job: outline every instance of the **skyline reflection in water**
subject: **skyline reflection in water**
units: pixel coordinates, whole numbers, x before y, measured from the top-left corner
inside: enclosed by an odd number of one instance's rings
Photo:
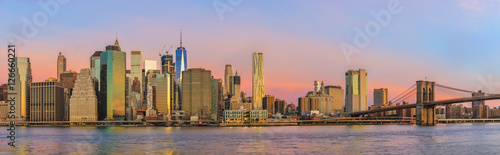
[[[244,153],[287,154],[303,154],[307,153],[318,154],[402,154],[410,153],[417,154],[497,154],[500,150],[500,124],[452,124],[427,127],[412,125],[364,125],[342,126],[299,126],[277,127],[226,127],[222,128],[214,127],[83,127],[17,127],[16,132],[16,147],[12,148],[7,145],[8,138],[4,138],[4,145],[0,145],[1,154],[66,154],[70,153],[79,154],[137,154],[141,153],[156,154],[224,154]],[[0,127],[0,137],[7,137],[6,127]]]

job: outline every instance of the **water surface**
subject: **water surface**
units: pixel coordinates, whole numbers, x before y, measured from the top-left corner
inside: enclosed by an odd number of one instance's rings
[[[155,154],[233,154],[237,153],[270,154],[409,154],[500,154],[500,124],[491,124],[459,124],[439,125],[431,127],[424,127],[413,125],[377,125],[311,126],[265,127],[186,127],[182,128],[178,127],[18,127],[16,131],[16,148],[11,148],[8,144],[6,127],[0,127],[0,143],[0,154],[138,154],[142,153]]]

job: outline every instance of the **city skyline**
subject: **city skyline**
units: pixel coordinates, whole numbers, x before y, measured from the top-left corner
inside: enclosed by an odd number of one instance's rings
[[[289,103],[297,104],[297,98],[313,90],[313,81],[323,79],[326,85],[334,85],[345,86],[344,72],[351,69],[365,68],[370,74],[368,81],[368,106],[373,104],[373,89],[388,88],[390,100],[416,81],[427,77],[431,80],[469,90],[475,90],[479,87],[490,93],[487,87],[482,85],[481,77],[487,80],[491,75],[493,82],[500,81],[500,74],[494,72],[499,64],[494,59],[498,54],[493,51],[498,48],[495,39],[497,21],[491,20],[497,11],[481,2],[470,5],[465,1],[449,2],[440,2],[440,6],[446,6],[450,12],[442,16],[451,17],[446,19],[439,18],[439,14],[431,14],[436,8],[424,6],[425,2],[413,2],[401,1],[402,12],[393,16],[389,25],[381,30],[380,35],[371,39],[370,45],[362,49],[359,54],[353,54],[351,62],[347,61],[339,46],[341,42],[352,44],[355,34],[352,28],[363,27],[367,22],[375,21],[369,10],[378,11],[386,8],[386,2],[373,2],[365,1],[366,5],[355,6],[364,11],[351,11],[341,8],[342,4],[355,2],[333,2],[334,5],[301,3],[297,2],[279,3],[300,11],[268,9],[279,6],[275,3],[266,3],[262,7],[258,7],[261,2],[244,2],[234,7],[234,11],[225,12],[224,20],[220,20],[211,2],[165,2],[166,4],[175,3],[179,5],[200,8],[188,15],[176,14],[176,10],[186,9],[186,7],[175,8],[170,12],[153,13],[149,12],[130,18],[138,22],[125,27],[115,23],[125,23],[128,12],[122,11],[115,14],[106,13],[106,17],[95,17],[93,13],[83,10],[99,4],[82,4],[81,9],[79,2],[72,1],[60,8],[58,15],[50,18],[47,26],[39,29],[38,34],[27,43],[16,46],[19,57],[29,57],[32,67],[33,82],[40,82],[50,77],[56,77],[56,57],[60,51],[67,58],[67,70],[77,71],[89,67],[88,57],[95,51],[101,51],[107,45],[111,45],[117,33],[124,52],[130,57],[130,51],[137,50],[143,51],[144,60],[161,61],[157,54],[164,44],[178,46],[179,29],[183,29],[184,41],[183,45],[188,49],[188,69],[202,67],[211,71],[215,78],[223,78],[225,64],[231,64],[234,71],[238,70],[241,77],[241,89],[251,97],[251,52],[263,52],[266,56],[264,67],[266,93],[284,99]],[[43,10],[37,3],[25,2],[1,1],[3,10],[19,9],[21,3],[25,11],[5,18],[9,23],[1,26],[0,32],[7,34],[11,32],[20,33],[14,26],[22,27],[22,16],[31,17],[35,12]],[[309,30],[312,26],[306,26],[311,17],[325,21],[314,30]],[[207,18],[201,24],[190,21],[186,16],[193,17],[193,13]],[[470,96],[470,94],[445,94],[436,98],[445,98],[449,96]],[[89,24],[102,21],[110,27],[106,28]],[[349,12],[342,17],[335,15],[336,9]],[[126,2],[116,6],[125,9],[134,7]],[[271,19],[282,16],[284,22],[279,24]],[[285,24],[296,24],[298,27],[281,29]],[[488,105],[498,106],[498,101],[486,101]],[[300,13],[308,13],[308,19],[301,16],[291,17]],[[426,29],[418,29],[411,25],[423,24]],[[158,22],[161,16],[166,16],[168,22]],[[464,19],[458,19],[453,13],[464,15]],[[150,4],[139,4],[145,7],[158,8]],[[8,39],[2,38],[2,46],[6,46]],[[267,10],[254,16],[255,10]],[[105,6],[111,2],[95,2]],[[435,34],[430,33],[420,34],[427,29]],[[456,27],[446,30],[448,24]],[[303,12],[312,8],[317,10],[310,12]],[[131,69],[128,60],[125,68]],[[302,76],[295,76],[298,69]],[[79,20],[67,20],[70,16]],[[204,25],[208,28],[201,28],[195,25]],[[259,23],[245,26],[248,22]],[[494,87],[495,91],[500,91],[500,87]],[[424,16],[414,16],[420,12]],[[486,54],[476,54],[479,50]],[[138,7],[135,13],[142,11]],[[415,20],[408,17],[420,17]],[[490,18],[482,17],[485,13]],[[264,15],[274,15],[269,18]],[[0,79],[6,81],[6,76]],[[326,8],[320,5],[333,7]],[[448,93],[444,91],[439,94]]]

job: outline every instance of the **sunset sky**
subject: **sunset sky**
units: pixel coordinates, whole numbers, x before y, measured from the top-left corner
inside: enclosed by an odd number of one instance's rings
[[[56,3],[59,7],[54,11],[47,12],[44,6],[35,1],[0,0],[0,45],[5,51],[0,58],[5,61],[5,69],[0,70],[0,80],[7,82],[7,45],[12,42],[12,36],[26,39],[16,44],[18,56],[31,58],[34,81],[42,81],[50,77],[56,77],[56,62],[59,51],[67,57],[67,68],[76,71],[89,67],[89,58],[95,51],[104,49],[106,45],[113,44],[117,35],[122,50],[127,53],[127,68],[130,68],[130,51],[141,50],[145,59],[161,61],[158,54],[166,43],[167,49],[173,44],[172,53],[179,44],[179,29],[183,30],[183,44],[187,51],[188,68],[204,68],[212,71],[212,75],[217,78],[223,78],[225,64],[232,64],[233,72],[237,71],[242,80],[242,90],[251,96],[252,52],[264,52],[264,70],[266,93],[297,104],[297,98],[314,89],[313,80],[324,80],[326,85],[339,85],[345,88],[345,72],[350,69],[366,69],[368,73],[368,105],[373,104],[373,88],[389,88],[389,99],[395,97],[419,80],[428,79],[437,83],[473,91],[481,89],[486,92],[500,94],[500,10],[500,1],[459,0],[455,1],[415,1],[405,0],[397,1],[381,0],[333,1],[311,0],[306,1],[294,0],[210,0],[196,1],[192,0],[176,1],[117,1],[71,1],[66,0]],[[438,99],[470,96],[470,94],[451,91],[437,88],[436,92]],[[368,37],[369,43],[364,42],[364,47],[357,46],[355,40],[358,35],[357,28]],[[343,43],[356,47],[359,50],[347,57],[341,47]],[[383,24],[375,15],[391,10],[396,11],[390,14],[390,19],[382,18]],[[36,32],[31,31],[26,35],[26,24],[35,27]],[[489,106],[499,106],[500,101],[489,101]],[[376,30],[373,24],[379,25],[378,33],[372,33]],[[365,32],[367,24],[370,32]]]

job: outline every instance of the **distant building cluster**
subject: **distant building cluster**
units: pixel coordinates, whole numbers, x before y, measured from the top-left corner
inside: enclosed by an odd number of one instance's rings
[[[367,106],[367,72],[363,69],[345,71],[345,89],[338,85],[325,85],[323,80],[313,82],[313,89],[297,99],[297,106],[270,94],[266,94],[264,78],[264,57],[263,53],[256,52],[252,54],[252,97],[242,91],[241,84],[242,79],[236,70],[233,75],[233,67],[230,63],[225,65],[224,77],[220,79],[215,78],[210,70],[202,68],[187,68],[187,50],[182,45],[182,32],[180,45],[175,51],[175,57],[167,52],[160,55],[160,69],[156,60],[144,60],[141,51],[130,51],[130,59],[127,59],[127,53],[122,51],[117,38],[113,45],[106,46],[104,51],[96,51],[91,55],[89,68],[83,68],[78,72],[66,70],[67,58],[60,52],[57,58],[57,75],[41,82],[33,82],[30,58],[24,57],[16,57],[16,67],[15,94],[9,94],[6,85],[0,86],[0,120],[5,120],[7,115],[7,98],[14,96],[17,100],[15,117],[20,120],[37,122],[66,121],[82,122],[103,121],[178,120],[210,120],[228,123],[266,123],[270,119],[316,119],[348,117],[349,113],[398,106],[408,105],[408,102],[393,103],[388,100],[389,93],[387,88],[373,89],[373,106]],[[482,101],[474,101],[471,108],[467,108],[462,105],[451,105],[436,108],[437,118],[500,118],[500,108],[491,109]],[[368,114],[373,117],[415,117],[415,108]],[[472,96],[485,96],[484,92],[479,91]],[[130,70],[126,69],[126,60],[130,61]]]

